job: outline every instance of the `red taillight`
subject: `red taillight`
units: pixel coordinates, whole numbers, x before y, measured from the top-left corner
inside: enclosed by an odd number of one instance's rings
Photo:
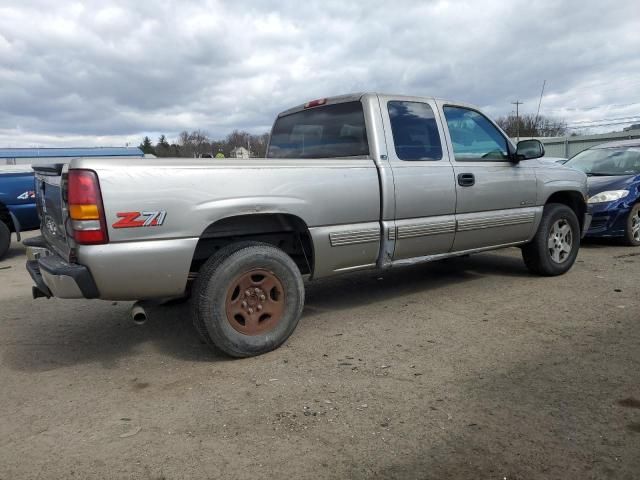
[[[108,238],[104,212],[97,174],[90,170],[73,169],[68,172],[67,195],[69,211],[74,238],[78,244],[103,244],[108,242]]]
[[[319,99],[311,101],[305,104],[304,108],[306,109],[324,105],[325,103],[326,105],[327,99],[325,98],[323,99]]]

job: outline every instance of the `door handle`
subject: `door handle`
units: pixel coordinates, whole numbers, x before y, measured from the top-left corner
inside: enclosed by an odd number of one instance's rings
[[[470,173],[461,173],[457,175],[458,184],[461,186],[467,187],[469,186],[473,186],[475,183],[475,178],[474,174]]]

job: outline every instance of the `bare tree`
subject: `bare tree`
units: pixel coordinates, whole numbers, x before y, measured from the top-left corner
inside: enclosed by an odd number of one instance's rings
[[[568,129],[565,121],[543,116],[538,116],[536,122],[536,116],[532,114],[525,114],[518,117],[514,115],[499,117],[495,122],[511,137],[515,137],[518,132],[521,137],[549,137],[566,135]]]
[[[204,154],[212,154],[215,156],[218,152],[222,152],[228,158],[232,150],[237,147],[243,147],[249,149],[252,157],[265,157],[269,138],[269,133],[265,133],[258,135],[252,135],[245,131],[235,130],[229,134],[223,140],[211,140],[207,133],[202,130],[198,129],[191,131],[183,131],[179,133],[176,142],[169,144],[165,136],[162,134],[154,148],[148,140],[149,147],[155,151],[156,155],[163,157],[171,156],[180,157],[192,157]]]

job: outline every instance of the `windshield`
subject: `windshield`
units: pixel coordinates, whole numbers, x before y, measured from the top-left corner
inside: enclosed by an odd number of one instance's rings
[[[616,176],[623,175],[640,174],[640,147],[613,147],[609,148],[590,149],[579,153],[569,160],[565,165],[582,171],[591,176]]]
[[[363,109],[361,102],[357,101],[331,105],[305,110],[278,118],[273,128],[267,158],[322,158],[364,156],[369,154],[368,144]]]

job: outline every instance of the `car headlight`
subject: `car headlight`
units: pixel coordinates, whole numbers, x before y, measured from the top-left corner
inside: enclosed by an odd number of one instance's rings
[[[613,190],[609,191],[601,192],[589,198],[588,202],[589,204],[609,202],[613,201],[618,200],[625,197],[629,194],[629,190]]]

